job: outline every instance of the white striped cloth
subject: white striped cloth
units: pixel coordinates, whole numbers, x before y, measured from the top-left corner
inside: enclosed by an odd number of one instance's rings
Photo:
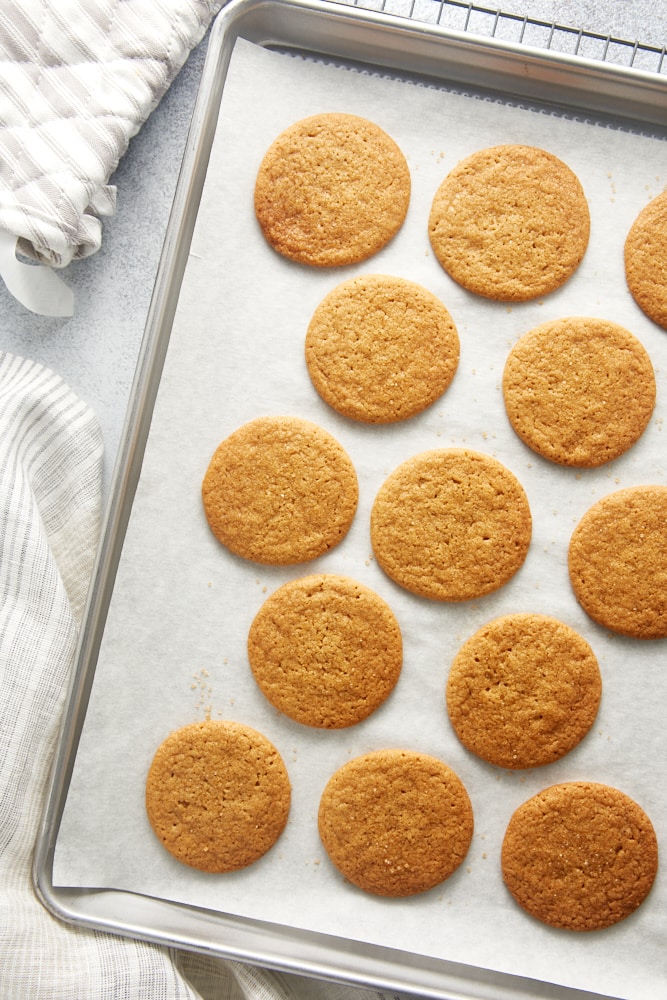
[[[97,419],[55,374],[37,364],[0,352],[0,999],[5,1000],[370,1000],[391,1000],[386,994],[309,980],[67,926],[52,917],[34,895],[31,878],[31,859],[78,633],[99,535],[102,444]]]
[[[101,218],[114,212],[116,192],[107,182],[131,139],[161,99],[224,0],[2,0],[0,7],[0,229],[17,237],[19,252],[57,268],[98,251],[102,240]]]

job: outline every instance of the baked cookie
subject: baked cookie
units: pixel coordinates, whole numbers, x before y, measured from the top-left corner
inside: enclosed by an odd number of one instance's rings
[[[590,216],[586,197],[577,176],[562,160],[540,148],[524,145],[501,145],[477,151],[456,165],[435,193],[429,217],[429,236],[436,258],[454,281],[475,294],[501,301],[525,301],[550,293],[565,283],[578,268],[588,245],[590,230]]]
[[[639,214],[630,229],[624,247],[624,262],[627,285],[632,296],[644,313],[663,329],[667,329],[667,190],[649,202]]]
[[[580,520],[570,540],[568,555],[569,576],[575,596],[586,613],[599,624],[613,631],[633,638],[648,639],[667,637],[667,564],[664,559],[667,548],[667,485],[641,485],[620,490],[605,496],[591,507]]]
[[[505,364],[502,387],[507,415],[517,435],[533,450],[548,460],[565,466],[596,467],[619,457],[639,439],[648,424],[655,405],[656,393],[655,375],[649,355],[638,339],[622,326],[607,320],[579,317],[572,317],[544,323],[525,334],[512,349]]]
[[[146,810],[151,827],[167,851],[184,864],[206,872],[219,873],[241,869],[258,860],[273,846],[285,827],[289,813],[291,793],[289,777],[280,754],[267,738],[250,727],[235,722],[210,720],[185,726],[171,733],[159,746],[149,768],[146,785]]]
[[[596,657],[585,639],[570,627],[554,618],[538,614],[520,613],[496,618],[481,628],[460,648],[451,666],[446,687],[446,701],[449,718],[459,739],[468,750],[490,763],[503,768],[518,769],[537,767],[560,759],[577,745],[591,728],[597,713],[601,695],[601,677]]]
[[[374,274],[358,277],[341,283],[326,296],[315,311],[306,334],[305,354],[310,377],[318,393],[327,403],[344,416],[367,423],[389,423],[404,420],[424,410],[443,394],[453,379],[459,360],[459,340],[457,331],[449,312],[438,298],[422,286],[402,278]]]
[[[258,563],[278,565],[294,564],[314,559],[337,545],[347,533],[355,514],[358,498],[357,477],[350,458],[336,439],[319,426],[301,418],[286,416],[259,417],[240,427],[220,444],[212,457],[202,483],[202,500],[209,526],[219,541],[237,555]]]
[[[404,897],[427,891],[448,878],[464,860],[471,842],[473,830],[473,812],[466,789],[454,771],[438,759],[428,755],[403,749],[385,749],[355,758],[343,766],[330,778],[321,797],[318,819],[320,837],[332,863],[352,884],[369,893],[390,897]]]
[[[257,174],[254,196],[255,213],[266,240],[278,253],[297,262],[317,267],[341,266],[363,261],[384,247],[401,228],[407,212],[411,190],[411,178],[405,157],[395,141],[376,124],[356,115],[337,113],[323,113],[297,121],[278,136],[265,154]]]
[[[371,514],[371,543],[379,565],[398,584],[417,595],[442,601],[462,601],[480,597],[499,589],[515,574],[524,562],[531,539],[532,523],[528,501],[522,486],[511,472],[496,459],[475,451],[453,448],[423,452],[405,461],[387,478],[376,495]]]
[[[366,718],[386,700],[398,681],[402,664],[402,638],[398,622],[388,605],[371,589],[348,577],[331,574],[318,574],[297,579],[283,585],[268,598],[253,620],[248,637],[248,657],[253,674],[262,692],[273,705],[295,721],[312,727],[338,729],[353,725]]]
[[[502,874],[507,888],[518,904],[532,916],[553,927],[579,931],[590,931],[612,926],[633,913],[646,898],[655,879],[658,861],[657,839],[650,819],[637,803],[615,787],[590,782],[573,782],[550,786],[522,804],[513,814],[505,832],[501,855]]]

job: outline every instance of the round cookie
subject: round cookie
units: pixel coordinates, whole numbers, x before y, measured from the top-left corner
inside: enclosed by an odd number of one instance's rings
[[[308,327],[305,348],[307,367],[316,390],[327,403],[344,416],[367,423],[389,423],[404,420],[424,410],[443,394],[454,377],[460,354],[458,333],[449,312],[438,298],[422,286],[402,278],[375,274],[355,278],[337,285],[319,304]]]
[[[220,444],[212,457],[202,483],[202,499],[209,526],[219,541],[237,555],[258,563],[278,565],[293,564],[314,559],[337,545],[347,533],[356,511],[358,492],[356,473],[348,455],[334,437],[317,425],[300,418],[284,416],[258,418],[240,427]]]
[[[632,296],[644,313],[660,327],[667,330],[667,190],[649,202],[639,214],[628,232],[624,248],[624,262],[627,285]]]
[[[341,266],[363,261],[384,247],[401,228],[407,212],[411,190],[411,178],[405,157],[395,141],[378,125],[359,116],[340,113],[323,113],[297,121],[278,136],[265,154],[257,174],[254,196],[255,213],[266,240],[278,253],[297,262],[317,267]]]
[[[667,565],[664,560],[667,549],[667,487],[659,485],[639,485],[608,494],[588,509],[577,525],[570,541],[568,555],[569,577],[575,596],[586,613],[599,624],[613,631],[633,638],[648,639],[667,637]]]
[[[184,726],[168,735],[158,748],[148,771],[145,796],[147,814],[151,827],[168,852],[185,865],[210,873],[235,871],[254,863],[273,846],[286,825],[290,806],[291,791],[289,778],[281,755],[267,738],[250,727],[235,722],[209,720]]]
[[[397,683],[402,665],[402,638],[398,622],[388,605],[371,589],[350,578],[332,574],[315,574],[286,583],[267,599],[253,620],[248,637],[248,654],[253,675],[263,693],[274,706],[297,722],[317,728],[338,729],[356,724],[374,712],[387,698]]]
[[[471,842],[473,830],[473,812],[466,789],[454,771],[438,759],[422,753],[399,749],[378,750],[354,759],[343,766],[330,778],[321,797],[318,819],[320,837],[332,863],[352,884],[369,893],[389,897],[404,897],[428,891],[448,878],[464,860]]]
[[[587,642],[569,626],[549,616],[525,613],[500,617],[483,626],[460,648],[451,666],[446,687],[446,701],[449,718],[459,739],[468,750],[490,763],[503,768],[518,769],[538,767],[560,759],[577,745],[591,728],[597,713],[601,695],[601,677],[596,657]]]
[[[616,924],[636,910],[648,895],[655,878],[658,862],[657,838],[649,818],[638,804],[618,789],[602,784],[586,782],[572,782],[550,786],[522,804],[511,817],[504,836],[501,855],[502,874],[507,888],[518,904],[532,916],[553,927],[578,931],[592,931]]]
[[[533,450],[548,460],[566,466],[595,467],[615,459],[629,449],[643,433],[653,412],[656,396],[655,375],[649,355],[636,337],[622,326],[607,320],[579,317],[572,317],[542,324],[523,336],[509,354],[503,373],[503,392],[507,415],[517,435]]]
[[[552,154],[537,147],[522,145],[501,145],[480,150],[458,163],[441,184],[433,199],[429,219],[429,236],[436,258],[454,281],[475,294],[500,301],[526,301],[554,291],[570,278],[578,267],[587,248],[590,232],[590,216],[587,201],[580,182],[569,166]]]
[[[496,459],[476,451],[452,448],[423,452],[402,463],[384,482],[375,499],[371,514],[371,541],[379,566],[399,585],[420,596],[442,601],[462,601],[480,597],[499,589],[515,574],[524,562],[530,542],[532,526],[529,504],[522,486],[511,472]]]

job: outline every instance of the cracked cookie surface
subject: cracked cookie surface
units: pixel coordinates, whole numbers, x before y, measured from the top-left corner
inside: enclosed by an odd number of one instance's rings
[[[259,417],[237,429],[219,445],[211,459],[202,483],[202,501],[209,526],[218,540],[236,555],[262,564],[285,565],[309,561],[333,548],[345,537],[355,515],[358,497],[356,470],[345,450],[331,434],[312,422],[296,417]]]
[[[518,613],[497,618],[482,626],[461,647],[454,658],[446,683],[446,701],[449,718],[459,739],[470,751],[493,765],[510,769],[521,769],[546,765],[561,758],[580,743],[591,727],[597,715],[602,689],[601,676],[596,656],[584,638],[563,622],[542,614]]]
[[[352,884],[367,892],[381,896],[404,897],[427,891],[451,876],[467,855],[473,832],[473,812],[467,791],[454,771],[437,758],[410,750],[386,748],[352,759],[331,776],[321,796],[318,818],[320,837],[332,863]]]
[[[395,276],[373,274],[356,277],[337,286],[318,305],[308,327],[305,348],[307,366],[314,386],[322,398],[337,411],[350,419],[377,424],[401,421],[420,413],[443,395],[453,379],[458,365],[460,349],[458,334],[450,313],[438,298],[421,285]]]
[[[640,212],[629,230],[624,247],[624,262],[627,285],[632,296],[644,313],[660,327],[667,330],[667,192],[663,192],[648,203]]]
[[[531,539],[532,519],[526,494],[513,473],[493,457],[472,450],[452,448],[427,451],[408,459],[392,472],[378,491],[371,513],[371,541],[378,564],[399,585],[420,596],[443,601],[469,600],[495,591],[509,581],[525,561]]]
[[[605,496],[586,511],[573,532],[568,549],[568,566],[571,585],[578,602],[592,619],[612,631],[637,639],[654,639],[667,637],[667,568],[664,561],[667,548],[667,485],[640,485],[620,490]]]
[[[551,786],[525,802],[513,813],[505,832],[501,855],[501,865],[505,885],[518,904],[535,918],[554,927],[578,931],[591,931],[608,927],[626,918],[642,904],[650,891],[657,873],[658,859],[657,839],[649,817],[635,801],[616,788],[594,782],[570,782]]]
[[[403,224],[410,200],[411,178],[405,157],[396,142],[375,123],[355,115],[331,112],[312,116],[293,123],[274,140],[261,162],[256,179],[254,198],[255,213],[266,240],[281,255],[297,262],[316,267],[342,266],[363,261],[377,252],[394,237]]]
[[[590,234],[590,215],[587,200],[579,179],[569,166],[550,152],[533,146],[508,144],[478,150],[457,164],[440,185],[433,199],[429,219],[429,236],[434,253],[441,265],[454,281],[473,293],[499,301],[526,301],[550,293],[565,283],[579,267],[587,248]]]
[[[399,679],[403,653],[401,632],[397,620],[387,603],[371,589],[351,578],[334,574],[315,574],[285,583],[267,599],[253,620],[248,637],[248,655],[253,674],[262,692],[275,707],[297,722],[317,728],[338,729],[356,724],[370,715],[389,697]]]
[[[571,317],[542,324],[525,334],[513,347],[505,364],[502,387],[506,412],[516,433],[533,451],[558,464],[577,467],[597,467],[618,457],[635,444],[647,427],[655,406],[656,384],[652,362],[641,342],[628,330],[612,321],[583,317]]]
[[[265,736],[248,726],[231,721],[207,721],[185,726],[169,734],[157,749],[148,771],[145,795],[147,815],[154,832],[167,851],[184,864],[202,871],[218,873],[238,870],[255,862],[273,846],[287,824],[291,795],[290,781],[281,755]]]

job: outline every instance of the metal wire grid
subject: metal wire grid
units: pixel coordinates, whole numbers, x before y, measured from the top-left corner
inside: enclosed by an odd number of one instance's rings
[[[667,76],[667,60],[666,47],[646,44],[513,13],[509,13],[463,0],[337,0],[347,5],[383,12],[482,36],[570,54],[584,58],[609,62]]]

